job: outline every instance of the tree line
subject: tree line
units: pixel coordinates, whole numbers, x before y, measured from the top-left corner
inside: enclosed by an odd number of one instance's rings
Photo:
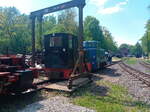
[[[14,7],[0,7],[0,54],[5,54],[9,51],[10,54],[25,53],[23,52],[30,53],[31,51],[31,25],[29,17],[29,15],[23,14],[21,14],[19,10]],[[61,32],[70,33],[76,35],[78,34],[78,24],[76,20],[77,17],[76,12],[74,9],[68,9],[70,10],[65,10],[60,12],[57,17],[52,15],[46,16],[44,16],[43,21],[43,35],[51,33]],[[96,18],[91,16],[87,16],[84,21],[84,40],[96,40],[100,42],[100,46],[101,48],[115,52],[117,50],[117,46],[115,41],[114,41],[112,36],[108,29],[105,27],[100,25],[100,21]],[[36,48],[40,50],[41,48],[41,37],[39,37],[39,35],[38,31],[39,25],[37,21],[36,24],[36,30],[35,28],[36,36]]]
[[[145,28],[145,32],[143,36],[138,41],[135,45],[124,44],[120,45],[119,49],[124,48],[130,49],[129,50],[129,54],[132,55],[136,56],[137,57],[143,57],[141,56],[149,57],[150,55],[150,18],[146,23]]]
[[[149,57],[150,51],[150,19],[149,19],[146,24],[145,27],[145,32],[142,38],[141,39],[142,43],[142,47],[145,54],[146,55]]]

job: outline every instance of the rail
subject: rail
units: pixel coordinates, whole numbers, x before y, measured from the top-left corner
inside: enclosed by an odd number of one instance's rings
[[[150,69],[150,64],[146,62],[142,61],[139,61],[139,65],[140,64],[145,67],[149,69]]]
[[[149,87],[150,87],[150,75],[137,70],[122,62],[118,64],[120,65],[120,67],[125,71],[136,78],[141,81]]]

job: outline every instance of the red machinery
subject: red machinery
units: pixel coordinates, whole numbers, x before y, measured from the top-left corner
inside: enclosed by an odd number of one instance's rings
[[[21,92],[25,91],[30,88],[33,87],[33,81],[34,77],[38,76],[37,75],[34,68],[30,69],[29,68],[25,63],[25,57],[22,55],[18,56],[20,55],[2,55],[4,56],[0,56],[0,94],[18,93]]]

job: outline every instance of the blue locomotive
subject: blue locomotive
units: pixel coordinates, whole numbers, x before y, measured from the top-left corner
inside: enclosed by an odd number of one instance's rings
[[[96,71],[96,70],[104,68],[104,67],[107,63],[107,54],[105,54],[105,50],[100,48],[99,45],[100,43],[97,41],[84,41],[83,44],[84,49],[86,52],[86,59],[91,65],[91,69],[92,71]]]

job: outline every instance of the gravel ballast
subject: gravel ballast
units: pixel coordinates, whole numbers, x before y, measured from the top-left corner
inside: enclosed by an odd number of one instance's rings
[[[93,110],[91,110],[84,107],[74,105],[71,103],[70,103],[68,98],[61,96],[57,96],[55,97],[54,97],[41,101],[31,104],[27,106],[22,110],[18,111],[19,112],[96,112]]]
[[[132,64],[128,66],[134,67],[133,68],[137,69],[142,72],[146,73],[150,75],[150,69],[146,67],[145,67],[138,62],[140,61],[137,61],[137,63],[132,65]]]
[[[134,77],[130,74],[129,74],[126,72],[117,64],[117,65],[112,66],[112,69],[116,69],[116,73],[118,74],[122,74],[119,76],[119,80],[116,82],[121,85],[122,85],[127,88],[128,88],[128,90],[129,94],[130,94],[136,99],[139,101],[142,101],[146,103],[150,104],[150,87],[148,87],[140,81]]]
[[[150,104],[150,87],[148,87],[142,83],[142,82],[135,78],[130,74],[129,74],[122,69],[118,64],[114,64],[116,65],[111,66],[102,72],[97,74],[102,80],[106,80],[111,82],[117,84],[121,85],[127,88],[128,89],[128,93],[133,96],[134,99],[140,101],[144,102],[148,104]],[[87,108],[75,105],[71,103],[70,104],[70,99],[66,97],[62,96],[58,96],[54,97],[44,100],[31,104],[27,106],[22,110],[21,110],[17,112],[96,112],[93,110],[91,110]],[[97,80],[99,80],[98,78]]]

